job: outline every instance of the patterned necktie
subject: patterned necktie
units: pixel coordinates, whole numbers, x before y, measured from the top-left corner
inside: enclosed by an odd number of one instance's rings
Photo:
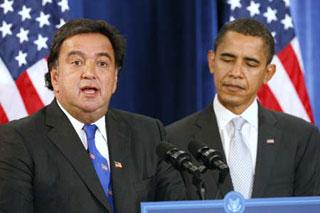
[[[246,198],[250,198],[252,193],[253,173],[253,169],[251,156],[250,151],[242,136],[241,129],[246,121],[242,117],[238,117],[231,120],[231,122],[234,128],[234,133],[231,139],[229,157],[229,167],[233,185],[235,191],[239,192]]]
[[[113,212],[114,212],[113,200],[112,195],[112,191],[110,182],[111,178],[110,179],[111,172],[109,168],[107,159],[102,156],[98,150],[95,143],[95,133],[97,129],[97,125],[85,124],[83,128],[86,134],[88,146],[89,154],[99,179],[105,193],[108,199],[108,201],[112,208]]]

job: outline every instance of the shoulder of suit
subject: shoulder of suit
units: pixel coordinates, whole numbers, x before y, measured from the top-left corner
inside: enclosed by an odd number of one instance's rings
[[[317,127],[313,124],[303,119],[293,115],[283,112],[279,112],[267,109],[266,108],[262,108],[265,116],[273,116],[281,126],[283,126],[287,128],[300,130],[303,129],[317,129]]]
[[[27,129],[25,130],[31,129],[36,127],[41,123],[43,123],[45,110],[46,107],[43,108],[37,112],[29,116],[24,117],[16,120],[13,120],[2,126],[5,127],[12,128],[18,130]]]
[[[109,116],[109,115],[116,119],[121,119],[128,122],[138,121],[147,122],[153,122],[157,121],[160,122],[158,119],[154,118],[144,115],[136,113],[126,111],[118,109],[116,109],[112,108],[114,109],[109,109],[107,116]]]
[[[181,147],[186,148],[185,145],[186,147],[185,141],[189,141],[192,136],[199,130],[199,124],[206,124],[207,121],[211,118],[214,113],[213,112],[212,105],[200,111],[187,116],[167,126],[166,127],[167,136],[168,140],[169,141],[178,145]]]
[[[166,129],[170,130],[172,129],[181,128],[185,126],[193,125],[195,121],[196,121],[198,117],[201,112],[197,112],[195,113],[194,113],[185,117],[170,124],[166,126]]]
[[[14,120],[4,125],[0,126],[0,135],[5,141],[9,141],[13,143],[18,143],[16,142],[24,141],[26,137],[32,141],[32,143],[26,143],[24,144],[29,144],[31,147],[33,143],[37,141],[30,138],[32,138],[40,136],[41,137],[46,131],[45,132],[44,117],[45,119],[44,113],[44,109],[41,109],[41,110],[37,112],[30,116],[25,117],[17,120]]]
[[[213,106],[211,105],[206,108],[202,110],[189,115],[166,126],[166,129],[170,131],[171,130],[179,129],[182,128],[190,126],[195,124],[200,117],[204,116],[208,116],[208,114],[213,113],[213,112],[214,111],[209,108]]]
[[[150,137],[150,135],[158,137],[162,140],[165,136],[165,133],[163,125],[160,120],[154,118],[139,114],[121,110],[117,109],[110,109],[107,114],[107,125],[109,124],[111,125],[117,123],[118,128],[120,126],[128,131],[132,134],[141,135],[146,138]]]

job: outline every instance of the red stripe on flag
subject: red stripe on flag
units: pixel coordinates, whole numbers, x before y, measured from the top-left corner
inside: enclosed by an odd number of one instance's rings
[[[0,103],[0,124],[4,124],[8,122],[9,121],[8,117],[7,117],[5,112],[2,107]]]
[[[304,78],[299,62],[298,64],[298,59],[293,48],[292,47],[290,43],[288,46],[281,50],[278,54],[278,56],[294,86],[299,97],[301,101],[304,106],[307,113],[312,123],[314,123],[314,119],[312,111],[310,102],[304,80]]]
[[[43,107],[44,105],[39,96],[35,88],[26,71],[22,73],[16,81],[16,84],[18,88],[24,103],[27,111],[29,115],[37,111]]]
[[[267,84],[263,84],[260,88],[258,92],[258,95],[260,103],[265,107],[269,109],[271,109],[277,111],[283,111],[281,107],[273,93]]]

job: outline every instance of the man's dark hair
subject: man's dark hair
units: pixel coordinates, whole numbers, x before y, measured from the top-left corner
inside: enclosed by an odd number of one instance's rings
[[[100,20],[82,19],[76,19],[70,21],[65,24],[56,32],[51,45],[50,52],[48,58],[48,72],[45,76],[46,85],[49,89],[53,90],[50,74],[52,69],[56,64],[59,57],[60,51],[61,46],[64,41],[70,37],[80,34],[91,33],[99,33],[106,36],[110,41],[114,50],[116,67],[121,68],[123,64],[125,52],[125,40],[116,28],[112,26],[104,21]]]
[[[237,19],[224,25],[219,32],[215,41],[214,50],[215,51],[220,43],[222,42],[227,32],[231,31],[250,36],[258,37],[262,39],[264,43],[266,48],[267,63],[268,65],[271,61],[273,57],[275,51],[274,48],[275,48],[274,39],[267,27],[261,23],[253,19],[248,19],[242,18],[244,19]]]

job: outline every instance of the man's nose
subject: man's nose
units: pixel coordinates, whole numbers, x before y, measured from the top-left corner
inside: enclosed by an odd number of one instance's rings
[[[85,65],[83,72],[83,76],[86,78],[91,78],[95,77],[95,67],[93,62],[87,62]]]
[[[243,69],[242,62],[240,61],[236,61],[236,64],[235,62],[231,68],[230,73],[230,74],[234,76],[241,76],[243,73]]]

